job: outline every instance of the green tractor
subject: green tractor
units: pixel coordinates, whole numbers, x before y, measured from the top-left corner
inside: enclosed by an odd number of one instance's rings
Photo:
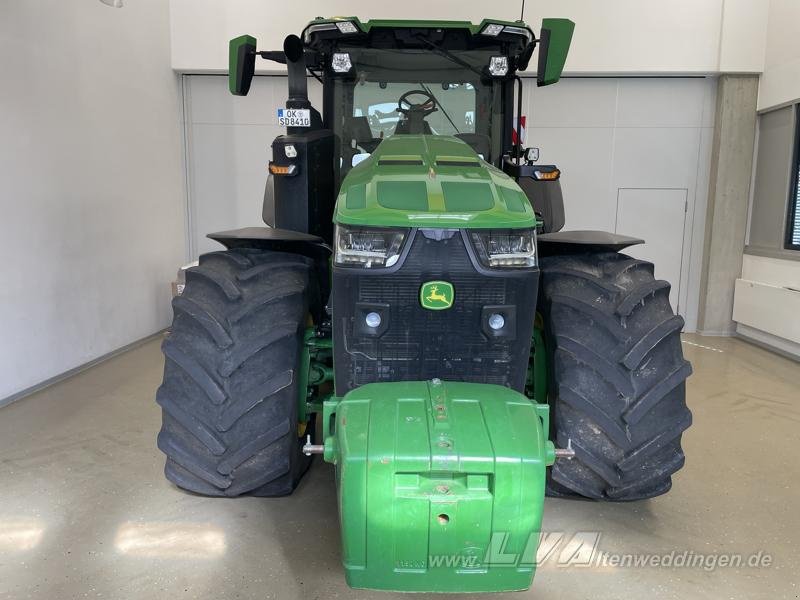
[[[604,232],[566,231],[558,168],[536,164],[535,149],[523,149],[518,138],[523,83],[516,72],[526,69],[538,45],[538,86],[559,81],[575,24],[565,19],[544,19],[538,40],[524,22],[396,21],[337,18],[313,20],[299,36],[288,36],[283,51],[256,51],[256,40],[246,35],[230,41],[230,88],[237,95],[248,94],[257,56],[287,65],[289,98],[277,117],[288,132],[274,139],[262,214],[267,226],[210,234],[226,248],[200,256],[199,266],[187,270],[184,293],[174,299],[174,323],[163,346],[166,374],[156,397],[164,413],[157,446],[166,454],[166,477],[180,487],[205,496],[278,496],[292,493],[317,452],[335,466],[345,574],[351,587],[406,591],[481,592],[528,589],[532,581],[545,495],[627,502],[665,493],[684,462],[680,436],[692,420],[685,402],[685,380],[692,370],[681,350],[682,319],[669,307],[669,283],[654,279],[652,264],[619,253],[640,240]],[[321,113],[307,99],[307,72],[323,83]]]

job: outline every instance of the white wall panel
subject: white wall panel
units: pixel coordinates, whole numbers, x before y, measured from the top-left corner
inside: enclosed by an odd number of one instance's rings
[[[641,78],[639,79],[627,79],[618,88],[615,126],[625,128],[696,128],[703,125],[704,100],[707,96],[707,86],[703,85],[704,81],[690,78]]]
[[[616,188],[635,187],[646,188],[650,187],[657,188],[684,187],[677,182],[690,184],[693,189],[696,175],[697,151],[699,144],[699,127],[691,128],[686,127],[674,128],[647,127],[617,128],[614,144],[614,171],[612,183]]]
[[[529,145],[540,146],[540,162],[544,164],[556,164],[562,171],[562,188],[565,204],[566,229],[595,229],[614,231],[615,210],[611,194],[611,182],[613,170],[613,147],[614,129],[609,127],[589,127],[585,128],[563,127],[537,128],[529,131]]]
[[[767,31],[770,9],[770,0],[724,0],[723,4],[719,67],[720,72],[739,73],[749,72],[754,73],[762,71],[764,67],[765,50],[767,43]]]
[[[576,128],[613,128],[615,124],[619,83],[617,78],[564,78],[556,85],[536,88],[532,79],[524,79],[529,84],[525,86],[528,124],[536,127],[551,128],[571,127]],[[535,98],[535,105],[531,103],[531,97]]]
[[[798,23],[800,23],[800,3],[796,0],[770,0],[769,5],[764,71],[760,83],[758,109],[763,110],[800,99],[800,35],[798,35]]]
[[[670,300],[675,311],[682,312],[681,297],[681,289],[684,284],[682,266],[684,252],[683,241],[686,222],[687,189],[655,189],[625,188],[618,190],[618,197],[615,233],[643,238],[646,243],[626,249],[625,253],[634,257],[654,263],[654,273],[656,278],[671,282]]]
[[[180,85],[169,63],[168,7],[158,0],[135,0],[116,10],[98,2],[64,2],[45,0],[34,2],[0,2],[0,51],[3,63],[0,99],[0,255],[0,400],[79,366],[166,327],[171,320],[170,283],[184,259],[184,194],[181,158]]]

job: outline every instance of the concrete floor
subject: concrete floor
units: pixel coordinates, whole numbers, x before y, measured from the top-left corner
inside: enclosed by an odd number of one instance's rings
[[[0,409],[0,598],[199,598],[221,600],[232,598],[392,598],[396,595],[349,590],[340,567],[338,522],[332,468],[319,460],[293,497],[278,499],[209,499],[180,492],[162,477],[163,458],[154,445],[161,417],[152,397],[161,378],[162,361],[157,339],[10,406]],[[543,526],[559,544],[537,573],[532,591],[495,598],[569,599],[574,598],[797,598],[800,534],[798,449],[800,418],[800,365],[738,340],[685,336],[684,349],[696,372],[689,382],[689,402],[696,422],[683,439],[688,462],[668,495],[649,501],[619,505],[547,499]],[[559,564],[558,558],[569,555],[573,538],[591,542],[595,534],[575,532],[600,532],[596,550],[616,554],[703,555],[706,566],[731,554],[768,556],[770,566],[731,568],[613,566],[613,558],[584,567]]]

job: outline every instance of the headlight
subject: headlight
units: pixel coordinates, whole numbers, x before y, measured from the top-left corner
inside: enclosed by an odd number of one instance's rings
[[[475,231],[471,233],[471,238],[479,259],[485,266],[493,268],[515,268],[532,267],[537,264],[536,257],[535,230],[487,230]]]
[[[408,231],[403,229],[371,229],[337,225],[335,232],[335,245],[334,260],[336,264],[371,268],[390,267],[398,262]]]

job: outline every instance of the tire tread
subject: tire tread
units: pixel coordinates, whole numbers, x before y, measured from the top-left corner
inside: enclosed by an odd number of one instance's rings
[[[198,266],[187,269],[184,292],[173,300],[174,318],[171,330],[162,347],[165,357],[164,380],[155,397],[162,410],[162,426],[156,445],[166,455],[165,474],[175,485],[193,492],[211,496],[277,496],[291,493],[311,462],[301,451],[303,441],[298,437],[297,406],[299,395],[297,375],[307,317],[317,297],[311,259],[288,253],[236,248],[202,255]]]
[[[628,501],[652,497],[670,490],[673,475],[686,461],[680,445],[682,433],[691,425],[691,413],[685,403],[685,380],[691,373],[691,364],[683,358],[680,336],[685,321],[669,307],[670,283],[655,279],[653,263],[610,252],[543,257],[539,307],[544,319],[551,382],[550,401],[554,421],[551,430],[557,445],[565,446],[569,440],[577,455],[571,461],[559,461],[549,470],[548,493],[555,496],[576,496],[601,500]]]

